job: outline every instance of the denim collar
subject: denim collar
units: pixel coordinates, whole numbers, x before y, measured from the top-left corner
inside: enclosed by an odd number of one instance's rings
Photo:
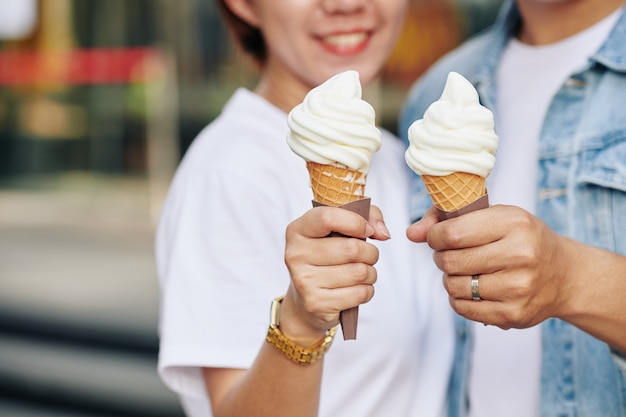
[[[510,37],[513,36],[520,24],[520,16],[514,0],[507,0],[501,9],[497,18],[492,28],[485,54],[480,62],[477,66],[470,80],[478,91],[481,98],[482,104],[489,108],[494,109],[496,104],[496,95],[494,86],[495,74],[499,62],[504,49]]]
[[[624,54],[624,45],[626,42],[626,8],[621,10],[621,15],[607,40],[594,56],[593,55],[592,60],[616,72],[626,72],[626,54]]]
[[[479,92],[484,105],[490,108],[495,108],[496,102],[494,83],[498,63],[509,39],[515,35],[521,23],[521,18],[514,0],[506,0],[492,28],[490,37],[483,60],[477,66],[471,81]],[[626,55],[623,51],[623,46],[626,42],[626,8],[624,8],[614,28],[605,42],[595,55],[590,60],[617,72],[626,72]]]

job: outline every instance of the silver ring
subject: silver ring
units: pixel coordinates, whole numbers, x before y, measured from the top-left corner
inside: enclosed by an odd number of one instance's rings
[[[482,300],[479,293],[479,280],[480,274],[474,274],[476,275],[472,275],[471,284],[470,283],[471,288],[471,292],[472,298],[475,301],[480,301]]]

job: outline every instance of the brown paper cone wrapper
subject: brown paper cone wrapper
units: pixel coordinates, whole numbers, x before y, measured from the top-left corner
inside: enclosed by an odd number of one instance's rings
[[[487,192],[485,186],[485,178],[474,174],[458,172],[445,176],[436,176],[422,175],[421,177],[438,212],[440,220],[456,217],[468,212],[487,207],[489,206]]]
[[[356,339],[358,320],[358,313],[359,307],[357,306],[340,312],[340,323],[344,340],[352,340]],[[364,197],[360,199],[337,207],[349,210],[358,214],[366,220],[369,218],[369,214],[371,199],[368,197]],[[328,206],[331,204],[327,204],[313,200],[313,207],[322,206]],[[328,236],[342,236],[340,233],[332,233]]]

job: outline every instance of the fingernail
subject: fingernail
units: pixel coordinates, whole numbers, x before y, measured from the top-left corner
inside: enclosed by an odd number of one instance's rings
[[[378,221],[377,226],[379,230],[383,235],[389,239],[391,238],[390,232],[389,231],[384,223],[385,222],[379,222]]]
[[[368,223],[366,223],[366,230],[365,228],[366,237],[371,237],[375,232],[374,228]]]

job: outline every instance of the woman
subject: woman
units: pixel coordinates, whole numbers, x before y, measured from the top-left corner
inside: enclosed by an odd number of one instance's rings
[[[452,346],[447,302],[437,278],[432,282],[418,275],[417,267],[420,257],[433,269],[429,253],[419,252],[403,236],[408,223],[408,181],[401,142],[385,131],[382,150],[376,154],[368,178],[367,193],[387,216],[386,228],[375,221],[367,236],[387,240],[389,233],[402,237],[377,243],[363,242],[370,291],[359,302],[369,301],[375,276],[370,268],[378,257],[375,298],[361,307],[357,341],[336,340],[326,355],[316,362],[305,366],[294,362],[265,340],[270,302],[286,292],[280,315],[280,330],[289,339],[304,348],[319,341],[326,329],[310,325],[320,318],[298,306],[305,305],[312,294],[300,293],[290,286],[290,274],[284,263],[285,231],[289,223],[308,210],[307,219],[329,211],[310,209],[311,193],[305,164],[286,146],[287,112],[300,102],[308,91],[332,76],[348,69],[357,70],[364,85],[374,80],[395,43],[402,25],[408,0],[225,0],[218,2],[235,39],[257,60],[261,79],[253,92],[239,88],[218,118],[198,135],[179,167],[162,212],[156,240],[157,263],[162,292],[161,309],[159,371],[166,384],[178,393],[189,416],[382,416],[439,415],[443,410]],[[326,227],[350,229],[357,218]],[[438,277],[432,270],[424,271],[425,277]],[[430,335],[440,331],[437,340]]]

